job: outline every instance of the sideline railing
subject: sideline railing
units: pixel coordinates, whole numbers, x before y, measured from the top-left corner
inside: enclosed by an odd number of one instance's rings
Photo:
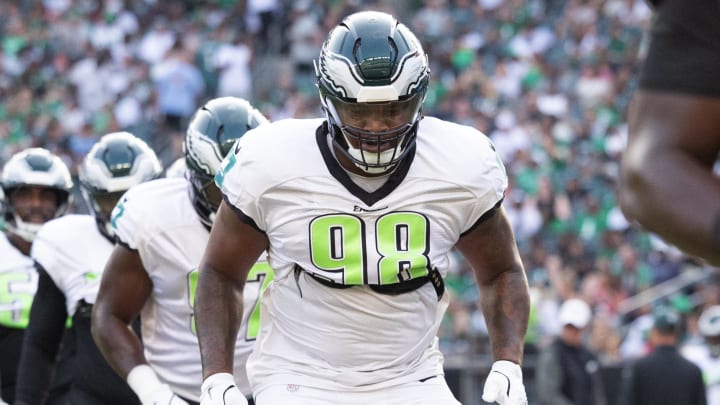
[[[706,267],[688,266],[681,271],[677,276],[671,279],[653,286],[633,296],[627,298],[619,303],[618,310],[619,315],[623,316],[644,306],[671,295],[687,287],[706,280],[711,277],[713,270]]]

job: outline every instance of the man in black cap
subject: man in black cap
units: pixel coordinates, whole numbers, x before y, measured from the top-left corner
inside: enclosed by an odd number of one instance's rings
[[[678,337],[680,330],[680,318],[675,312],[661,312],[656,315],[649,337],[653,349],[651,353],[625,368],[623,372],[623,378],[619,401],[619,405],[679,405],[706,405],[706,399],[705,388],[699,367],[682,357],[677,348]]]

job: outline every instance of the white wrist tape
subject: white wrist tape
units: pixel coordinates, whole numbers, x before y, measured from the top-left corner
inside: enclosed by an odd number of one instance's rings
[[[130,387],[138,397],[142,398],[148,394],[156,390],[160,387],[164,385],[158,378],[156,374],[152,368],[146,364],[141,364],[136,366],[128,373],[127,382]]]

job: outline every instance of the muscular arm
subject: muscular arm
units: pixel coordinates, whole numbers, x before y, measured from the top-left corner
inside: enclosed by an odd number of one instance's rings
[[[55,362],[64,333],[67,316],[65,296],[44,269],[38,268],[39,278],[37,291],[34,298],[30,313],[30,320],[24,337],[18,369],[16,386],[15,403],[19,405],[42,404],[46,400],[55,366]]]
[[[508,360],[518,364],[522,362],[524,339],[527,328],[529,313],[529,294],[527,281],[512,231],[504,210],[501,206],[496,212],[462,237],[456,245],[474,270],[481,294],[481,305],[487,324],[494,360]]]
[[[118,244],[114,249],[108,261],[104,270],[98,295],[92,313],[92,334],[95,342],[105,358],[111,366],[123,379],[127,378],[128,373],[137,365],[146,363],[140,339],[131,327],[132,322],[137,318],[152,290],[152,282],[144,268],[138,252]]]
[[[720,221],[720,180],[712,174],[712,168],[720,150],[720,98],[714,98],[675,94],[656,91],[640,90],[634,97],[629,113],[629,132],[628,145],[622,160],[622,180],[620,190],[620,204],[625,215],[639,223],[648,230],[658,234],[665,240],[690,254],[704,258],[714,265],[720,265],[720,240],[717,232]]]
[[[242,221],[234,210],[224,202],[220,206],[214,222],[204,256],[201,262],[196,293],[195,312],[204,378],[216,373],[224,372],[232,374],[234,349],[243,311],[242,291],[249,271],[268,244],[266,236],[258,230]]]

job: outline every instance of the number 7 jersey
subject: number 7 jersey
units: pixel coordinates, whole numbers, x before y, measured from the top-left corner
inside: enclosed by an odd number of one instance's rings
[[[195,326],[193,309],[199,264],[210,234],[202,224],[191,203],[188,193],[188,186],[185,178],[167,178],[152,181],[135,186],[124,195],[114,210],[111,222],[119,242],[127,247],[138,251],[146,271],[153,284],[152,292],[141,312],[141,328],[146,358],[151,366],[176,394],[198,402],[202,380],[201,361]],[[245,375],[245,362],[253,346],[259,327],[259,300],[262,292],[272,280],[272,272],[263,256],[250,271],[244,290],[244,311],[242,324],[235,348],[235,373],[239,388],[246,395],[250,394]]]
[[[416,150],[392,172],[376,191],[368,191],[354,183],[335,160],[323,120],[283,120],[249,131],[226,158],[216,180],[241,219],[267,234],[270,245],[268,256],[276,278],[263,297],[260,336],[247,368],[254,392],[270,384],[295,384],[342,390],[374,389],[442,374],[442,357],[437,349],[436,332],[446,307],[447,296],[440,299],[431,282],[406,293],[398,293],[407,285],[437,272],[444,277],[450,262],[448,255],[461,235],[469,230],[483,217],[499,207],[507,182],[504,168],[487,137],[472,128],[426,117],[419,125]]]

